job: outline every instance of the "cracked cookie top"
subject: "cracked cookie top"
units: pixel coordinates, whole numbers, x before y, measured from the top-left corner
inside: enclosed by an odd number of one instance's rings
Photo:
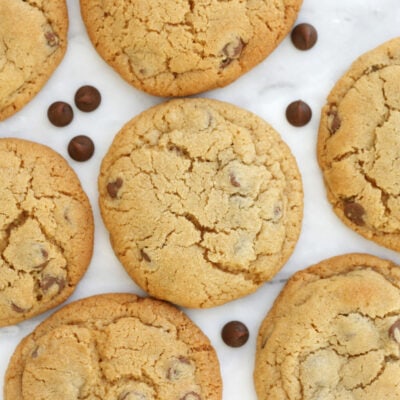
[[[114,250],[129,274],[143,289],[154,296],[186,307],[211,307],[246,295],[254,291],[280,269],[291,254],[297,241],[301,228],[303,197],[301,180],[295,159],[278,134],[263,120],[251,113],[230,104],[208,99],[183,99],[163,103],[144,112],[125,125],[117,135],[102,163],[99,179],[100,204],[102,216],[109,231]]]
[[[6,118],[18,111],[38,93],[63,58],[67,44],[68,19],[66,1],[64,0],[0,0],[0,14],[1,18],[0,29],[0,121]]]
[[[329,259],[297,273],[289,280],[261,325],[258,335],[254,376],[258,400],[296,400],[353,400],[400,399],[400,268],[391,262],[364,254],[349,254]]]
[[[86,270],[91,258],[93,246],[93,218],[90,204],[75,173],[61,156],[46,146],[24,140],[7,138],[0,140],[0,326],[13,324],[43,312],[59,304],[71,295],[78,282]]]
[[[80,0],[81,12],[90,38],[99,53],[124,79],[137,88],[154,95],[163,96],[184,96],[227,85],[259,63],[272,52],[290,30],[297,16],[302,0],[280,0],[276,1],[256,0],[247,1],[237,0],[224,1],[218,0],[153,0],[144,1],[123,0]]]
[[[360,57],[337,83],[331,92],[322,111],[318,142],[318,160],[323,173],[328,196],[334,210],[344,223],[363,236],[396,251],[400,251],[400,159],[398,150],[400,146],[400,39],[398,38],[384,44]]]
[[[17,348],[10,362],[5,379],[5,400],[101,399],[106,400],[222,400],[222,384],[217,356],[208,339],[188,317],[171,305],[149,298],[145,299],[129,294],[108,294],[91,297],[69,304],[38,326],[33,333],[23,340]]]

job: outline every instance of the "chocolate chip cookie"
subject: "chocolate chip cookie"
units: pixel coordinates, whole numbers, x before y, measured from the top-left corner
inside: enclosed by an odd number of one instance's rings
[[[0,326],[13,324],[43,312],[59,304],[71,295],[78,282],[86,270],[91,258],[93,246],[93,220],[91,207],[76,175],[63,158],[48,147],[35,143],[18,139],[5,138],[0,140]]]
[[[331,92],[322,113],[318,139],[318,161],[323,172],[328,198],[335,212],[346,225],[365,237],[393,250],[400,251],[400,158],[398,154],[400,143],[400,39],[398,38],[384,44],[360,57],[337,83]]]
[[[303,205],[302,183],[295,159],[276,131],[262,119],[249,112],[227,103],[206,99],[180,99],[161,104],[144,112],[125,125],[117,135],[102,163],[99,179],[100,205],[102,217],[109,231],[114,251],[132,278],[151,295],[187,307],[211,307],[249,294],[275,275],[291,255],[300,233]]]
[[[116,2],[107,2],[100,0],[80,0],[81,11],[90,39],[101,56],[128,82],[137,88],[154,95],[163,96],[184,96],[227,85],[262,61],[266,56],[270,54],[289,32],[297,16],[302,0],[289,0],[267,1],[263,0],[243,1],[236,0],[232,1],[154,0],[140,2],[132,0],[123,0]]]
[[[18,111],[38,93],[61,61],[66,50],[67,42],[68,19],[67,8],[65,0],[0,0],[0,14],[1,18],[0,29],[0,120],[3,120]]]
[[[288,282],[262,324],[258,334],[254,377],[258,400],[307,399],[349,399],[371,400],[380,399],[400,399],[400,267],[390,262],[365,254],[349,254],[329,259],[295,274]]]
[[[162,400],[222,400],[222,385],[218,361],[216,354],[209,341],[196,325],[186,316],[171,305],[151,299],[143,299],[130,294],[109,294],[91,297],[69,304],[45,321],[20,343],[11,359],[5,378],[5,400],[40,399]]]

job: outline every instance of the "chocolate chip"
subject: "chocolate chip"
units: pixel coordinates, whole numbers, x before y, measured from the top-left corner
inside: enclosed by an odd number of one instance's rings
[[[302,50],[309,50],[314,46],[317,41],[318,35],[316,29],[311,24],[305,23],[301,23],[294,28],[291,33],[291,39],[293,44],[297,49]]]
[[[27,311],[28,311],[28,310],[21,307],[20,307],[14,303],[12,301],[11,306],[11,307],[15,312],[19,313],[23,313]]]
[[[85,85],[78,89],[75,95],[75,103],[78,109],[85,112],[90,112],[96,109],[100,105],[101,101],[101,95],[99,91],[94,87],[89,85]]]
[[[180,400],[201,400],[201,399],[200,395],[192,391],[184,395]]]
[[[399,343],[400,343],[400,320],[398,320],[394,323],[393,323],[389,329],[389,337]]]
[[[43,248],[41,248],[41,253],[44,259],[47,259],[48,257],[48,252]]]
[[[168,380],[175,381],[179,379],[184,375],[186,374],[188,370],[190,370],[191,365],[189,359],[185,358],[187,357],[180,356],[172,361],[166,373],[166,377]]]
[[[286,109],[286,117],[289,123],[294,126],[299,127],[306,125],[311,119],[312,115],[312,111],[310,107],[306,103],[301,100],[297,100],[289,104]]]
[[[142,393],[140,393],[136,391],[130,391],[128,392],[124,392],[122,393],[118,396],[118,400],[145,400],[148,398]]]
[[[151,262],[151,259],[149,255],[142,249],[141,249],[140,253],[143,259],[147,262]]]
[[[92,140],[88,137],[84,135],[78,135],[72,139],[69,143],[68,148],[68,152],[71,158],[77,161],[81,162],[86,161],[91,158],[94,153],[94,144]]]
[[[340,128],[341,124],[341,120],[338,114],[337,110],[331,109],[328,114],[330,127],[330,133],[333,134]]]
[[[56,47],[59,43],[59,39],[57,35],[53,32],[49,31],[50,32],[46,32],[44,36],[45,36],[47,43],[50,47]]]
[[[359,226],[361,226],[365,225],[365,223],[363,219],[365,212],[364,208],[359,204],[353,201],[345,201],[344,206],[344,213],[347,218],[354,223]]]
[[[274,217],[273,219],[275,223],[277,221],[282,217],[282,210],[281,206],[277,205],[277,207],[276,205],[273,211]]]
[[[54,125],[58,127],[63,127],[71,123],[73,116],[73,110],[71,106],[67,103],[60,101],[58,101],[51,104],[49,108],[47,113],[49,121]]]
[[[107,188],[108,194],[109,192],[110,197],[115,198],[116,198],[119,190],[122,187],[123,181],[121,178],[118,178],[113,182],[108,183]]]
[[[239,58],[243,50],[245,44],[244,43],[241,38],[235,38],[237,39],[231,42],[230,42],[225,45],[221,52],[223,56],[223,58],[221,62],[220,67],[223,68],[227,67],[232,61]]]
[[[36,347],[32,353],[31,352],[31,357],[34,359],[38,357],[38,353],[39,347]]]
[[[244,345],[247,341],[249,337],[249,332],[246,326],[242,322],[238,321],[231,321],[226,324],[223,328],[221,334],[223,340],[228,346],[233,347],[240,347]]]
[[[58,287],[58,293],[60,293],[64,288],[66,283],[64,279],[48,275],[48,276],[43,277],[43,278],[40,282],[40,287],[45,294],[53,285],[57,285]]]
[[[236,175],[235,177],[234,173],[230,173],[230,181],[232,185],[233,186],[237,187],[241,187],[241,185],[239,181],[238,182]]]

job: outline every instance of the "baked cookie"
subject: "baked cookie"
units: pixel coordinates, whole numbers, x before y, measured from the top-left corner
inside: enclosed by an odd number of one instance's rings
[[[302,183],[295,159],[278,134],[263,120],[251,113],[230,104],[208,99],[178,99],[159,105],[144,112],[125,125],[116,137],[102,163],[99,182],[101,214],[109,231],[115,253],[136,283],[153,296],[187,307],[211,307],[249,294],[275,275],[291,255],[300,233],[303,205]]]
[[[86,270],[91,258],[93,246],[93,219],[90,204],[82,189],[77,176],[61,156],[46,146],[20,139],[2,138],[0,142],[0,326],[13,324],[43,312],[59,304],[71,295],[76,285]]]
[[[80,0],[82,16],[92,43],[103,58],[128,82],[137,88],[154,95],[163,96],[184,96],[227,85],[259,63],[273,51],[290,30],[297,16],[302,0],[281,0],[273,1],[257,0],[249,1],[233,0],[229,1],[159,0],[138,1],[132,0],[109,1],[97,0]]]
[[[222,400],[222,384],[217,356],[208,339],[192,321],[173,306],[151,299],[143,299],[130,294],[108,294],[91,297],[69,304],[46,320],[21,342],[11,359],[5,378],[5,400],[44,399],[158,400]]]
[[[0,14],[1,18],[0,29],[0,120],[7,118],[19,110],[39,92],[61,61],[66,50],[67,42],[68,18],[66,0],[0,0]]]
[[[317,400],[353,400],[400,399],[400,270],[398,266],[388,261],[364,254],[349,254],[329,259],[295,274],[289,281],[275,302],[261,326],[257,340],[256,359],[254,377],[258,399],[278,400],[288,399]]]
[[[318,140],[318,160],[323,173],[328,196],[335,212],[344,223],[363,236],[393,250],[400,251],[400,159],[397,154],[400,144],[400,38],[396,38],[361,56],[337,83],[330,94],[322,111]]]

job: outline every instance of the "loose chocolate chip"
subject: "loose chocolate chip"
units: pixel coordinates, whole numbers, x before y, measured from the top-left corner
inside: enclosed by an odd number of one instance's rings
[[[345,201],[344,206],[344,213],[347,218],[354,223],[359,226],[361,226],[365,225],[365,223],[363,219],[365,212],[364,208],[359,204],[353,201]]]
[[[71,123],[73,116],[73,110],[71,106],[67,103],[61,101],[57,101],[50,105],[47,113],[49,121],[54,125],[58,127],[63,127]]]
[[[249,332],[246,326],[242,322],[238,321],[231,321],[226,324],[223,328],[221,334],[223,340],[228,346],[233,347],[240,347],[244,345],[247,341],[249,337]]]
[[[60,293],[64,288],[66,283],[64,279],[52,276],[45,276],[40,282],[40,287],[45,294],[53,285],[57,285],[58,287],[58,293]]]
[[[88,85],[80,87],[74,96],[75,103],[78,109],[85,112],[90,112],[96,109],[100,105],[101,101],[101,95],[99,91],[95,87]]]
[[[243,50],[245,44],[244,43],[241,38],[237,38],[237,39],[233,41],[226,44],[222,50],[223,59],[221,62],[220,67],[223,68],[227,67],[232,61],[239,58]]]
[[[239,181],[238,182],[236,175],[235,177],[234,173],[230,173],[230,181],[232,185],[233,186],[237,187],[241,187],[241,185]]]
[[[107,188],[108,194],[109,192],[110,197],[115,198],[116,198],[119,190],[122,187],[123,181],[121,178],[118,178],[113,182],[108,183]]]
[[[297,49],[302,50],[308,50],[312,48],[315,44],[317,40],[318,36],[316,29],[311,24],[305,23],[301,23],[294,28],[291,33],[291,39],[293,44]]]
[[[201,400],[201,399],[200,395],[192,391],[184,395],[180,400]]]
[[[306,125],[311,119],[312,115],[312,111],[310,107],[306,103],[301,100],[297,100],[289,104],[286,109],[286,117],[289,123],[294,126],[299,127]]]
[[[71,158],[77,161],[81,162],[86,161],[91,158],[94,152],[94,144],[92,140],[88,137],[84,135],[78,135],[72,139],[69,143],[68,148],[68,152]]]
[[[392,324],[392,325],[389,329],[389,337],[399,343],[400,343],[400,320],[397,320],[396,322]]]

